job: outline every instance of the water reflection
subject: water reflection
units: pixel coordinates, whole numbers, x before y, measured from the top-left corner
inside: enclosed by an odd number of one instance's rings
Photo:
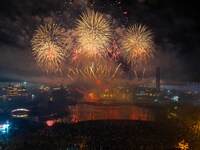
[[[100,120],[105,119],[103,120],[112,119],[120,119],[137,120],[150,121],[154,121],[154,113],[149,110],[145,108],[141,108],[133,105],[112,106],[108,106],[102,105],[100,106],[94,105],[81,104],[77,105],[68,107],[69,109],[70,114],[70,118],[71,122],[76,122],[90,120]]]

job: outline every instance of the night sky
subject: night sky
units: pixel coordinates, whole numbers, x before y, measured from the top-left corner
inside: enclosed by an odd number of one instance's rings
[[[156,53],[154,65],[161,67],[161,78],[168,80],[200,81],[200,50],[199,31],[200,27],[198,22],[199,20],[199,12],[196,3],[191,1],[177,0],[109,0],[89,0],[86,5],[85,0],[6,0],[1,0],[0,5],[0,81],[19,80],[35,80],[39,79],[42,73],[35,63],[31,53],[31,46],[30,42],[35,30],[39,24],[56,22],[54,23],[62,23],[65,27],[70,29],[74,27],[76,18],[87,9],[94,9],[112,17],[118,26],[125,27],[133,23],[141,23],[150,27],[155,35]]]

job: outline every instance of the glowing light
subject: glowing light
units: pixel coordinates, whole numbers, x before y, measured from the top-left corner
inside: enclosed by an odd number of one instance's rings
[[[29,116],[27,114],[23,114],[19,115],[12,114],[12,117],[21,118],[25,118]]]
[[[10,126],[9,122],[8,122],[4,124],[0,124],[0,132],[4,133],[8,133]]]
[[[91,92],[93,93],[89,93],[87,97],[87,98],[89,101],[93,101],[98,99],[98,97],[95,93]]]
[[[46,122],[47,126],[51,127],[52,126],[53,126],[56,121],[54,120],[47,120]]]
[[[28,112],[30,110],[22,108],[17,108],[19,109],[15,109],[10,112],[14,113],[12,112],[23,111]]]
[[[79,46],[79,51],[81,54],[82,57],[83,55],[87,58],[93,58],[93,59],[104,56],[106,51],[105,50],[105,49],[109,44],[111,36],[111,30],[109,24],[109,23],[104,15],[98,12],[91,11],[87,11],[89,12],[82,14],[81,19],[80,18],[77,22],[76,33]]]
[[[32,101],[35,97],[35,95],[33,93],[31,96]]]
[[[11,111],[11,113],[12,117],[19,118],[24,118],[28,117],[28,114],[26,114],[30,111],[28,109],[20,108],[16,109],[15,109]]]
[[[144,64],[148,62],[150,58],[151,59],[154,58],[154,54],[155,52],[154,47],[153,36],[151,31],[145,26],[138,24],[137,24],[130,26],[127,30],[126,34],[122,42],[123,50],[122,55],[124,56],[128,63],[129,63],[132,65],[136,64],[136,65],[140,64]]]
[[[121,14],[127,15],[129,13],[126,11]]]
[[[101,84],[101,80],[97,79],[96,81],[96,85],[100,85]]]
[[[77,123],[79,120],[79,115],[81,114],[71,114],[71,122],[73,123]]]
[[[179,100],[179,96],[173,96],[171,99],[176,102],[180,101]]]
[[[182,150],[188,150],[189,148],[189,144],[183,140],[177,144],[179,145],[175,147],[178,148],[180,148]]]

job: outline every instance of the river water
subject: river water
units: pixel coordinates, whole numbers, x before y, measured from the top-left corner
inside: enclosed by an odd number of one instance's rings
[[[152,111],[145,108],[141,108],[131,104],[121,105],[100,105],[82,104],[77,104],[79,105],[70,106],[68,107],[70,114],[71,122],[76,122],[90,120],[97,120],[116,119],[137,120],[150,121],[154,121],[154,114]]]

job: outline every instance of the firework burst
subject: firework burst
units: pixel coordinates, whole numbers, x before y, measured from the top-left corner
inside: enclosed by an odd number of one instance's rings
[[[77,20],[77,24],[76,31],[77,39],[79,47],[79,51],[81,54],[81,56],[83,56],[86,58],[91,58],[93,59],[104,56],[105,52],[105,49],[109,44],[111,37],[111,29],[109,23],[104,15],[100,13],[92,11],[89,11],[89,12],[82,14],[81,19]]]
[[[58,25],[54,24],[46,24],[43,26],[39,26],[34,35],[31,41],[32,47],[32,52],[35,59],[39,67],[41,68],[48,73],[55,73],[59,71],[61,71],[61,64],[64,62],[66,54],[66,49],[69,38],[65,36],[67,35],[66,34],[65,30]]]
[[[129,63],[132,65],[146,64],[148,61],[154,57],[155,50],[154,48],[153,35],[152,33],[147,27],[140,24],[137,24],[130,26],[127,30],[126,34],[122,42],[123,51],[122,54],[124,56],[128,63]]]

